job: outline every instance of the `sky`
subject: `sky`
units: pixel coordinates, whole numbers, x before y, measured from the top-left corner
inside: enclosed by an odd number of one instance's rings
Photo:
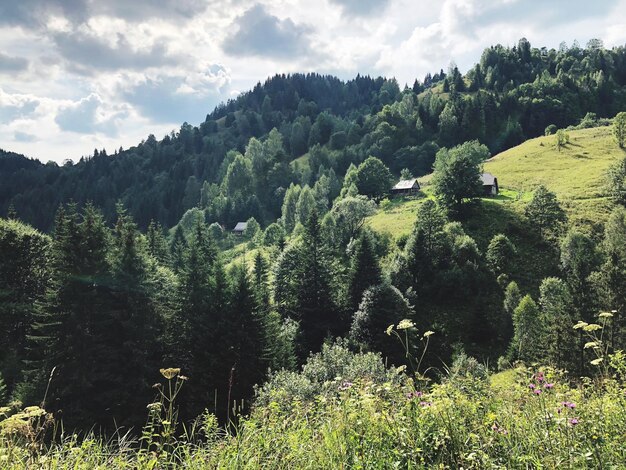
[[[479,60],[483,48],[496,44],[513,45],[524,36],[536,47],[557,48],[563,40],[569,45],[576,39],[583,47],[590,38],[601,38],[607,47],[626,45],[626,0],[258,0],[0,0],[0,147],[45,161],[76,160],[104,147],[109,154],[119,147],[129,148],[153,133],[159,139],[186,122],[198,126],[218,103],[236,96],[276,73],[305,72],[331,73],[345,80],[361,75],[396,77],[401,86],[456,63],[463,72]]]

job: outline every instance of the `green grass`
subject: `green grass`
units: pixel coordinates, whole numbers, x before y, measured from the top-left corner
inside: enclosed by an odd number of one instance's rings
[[[610,379],[574,387],[558,373],[548,368],[540,379],[529,369],[520,368],[499,373],[487,380],[462,373],[429,387],[416,389],[410,380],[380,381],[365,376],[348,382],[339,377],[324,384],[322,391],[310,398],[300,398],[298,388],[278,386],[269,403],[256,408],[228,432],[218,428],[212,415],[205,415],[199,422],[199,427],[165,441],[159,433],[143,433],[151,441],[150,447],[124,435],[109,441],[91,435],[82,440],[70,435],[47,444],[33,438],[30,431],[39,429],[36,421],[5,420],[0,440],[0,467],[8,469],[48,468],[53,469],[78,469],[235,468],[240,469],[423,468],[520,468],[601,468],[622,469],[626,460],[626,448],[623,444],[626,433],[626,389],[623,382]]]
[[[402,235],[407,235],[411,232],[415,219],[415,215],[424,198],[424,196],[418,198],[409,200],[405,199],[392,199],[390,208],[386,210],[380,210],[373,216],[368,219],[367,224],[373,229],[381,233],[386,232],[397,238]]]
[[[556,194],[570,218],[572,225],[592,227],[605,220],[611,210],[611,202],[607,196],[605,182],[608,168],[626,153],[617,146],[613,138],[610,126],[570,132],[570,143],[559,152],[555,146],[555,135],[533,139],[495,156],[485,163],[484,170],[497,176],[501,191],[497,197],[482,199],[486,213],[479,211],[474,213],[476,220],[475,226],[481,225],[503,227],[501,223],[493,220],[494,211],[489,209],[494,203],[507,207],[503,210],[511,217],[521,219],[524,205],[532,196],[532,192],[538,185],[543,184]],[[390,210],[380,211],[368,220],[368,224],[376,230],[389,233],[396,237],[410,233],[421,200],[407,200],[397,199]],[[427,175],[419,179],[426,197],[432,194],[429,185],[432,175]],[[495,234],[492,229],[488,234]]]
[[[570,143],[559,151],[555,145],[556,136],[538,137],[495,156],[483,165],[486,171],[495,175],[503,191],[522,194],[522,200],[527,200],[534,189],[541,184],[557,194],[574,225],[592,225],[605,220],[610,211],[611,203],[607,196],[605,183],[607,169],[626,153],[616,145],[610,126],[570,131]]]

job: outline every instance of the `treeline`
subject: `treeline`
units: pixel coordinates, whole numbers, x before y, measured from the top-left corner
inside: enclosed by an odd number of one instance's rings
[[[584,47],[562,45],[558,50],[532,47],[524,38],[514,47],[495,46],[485,50],[479,63],[463,77],[454,65],[401,90],[395,80],[358,76],[347,83],[333,77],[314,74],[278,75],[216,109],[197,127],[187,124],[159,141],[152,135],[136,147],[110,155],[98,150],[76,164],[44,164],[5,152],[0,154],[0,214],[7,215],[11,206],[23,220],[46,232],[53,226],[53,214],[61,204],[73,201],[82,207],[89,201],[102,209],[106,222],[114,221],[117,202],[121,201],[143,230],[154,219],[167,228],[175,225],[187,210],[217,198],[220,205],[208,212],[206,222],[230,226],[253,215],[264,227],[280,216],[280,203],[290,184],[313,185],[323,176],[343,178],[351,164],[358,165],[371,155],[380,159],[396,175],[406,167],[415,177],[430,172],[438,149],[477,139],[495,153],[544,133],[546,129],[563,128],[577,123],[589,112],[600,118],[611,117],[626,106],[626,48],[605,49],[600,41],[592,40]],[[237,191],[233,184],[240,172],[247,173],[246,164],[253,175],[254,196]],[[255,143],[247,155],[251,137],[268,144],[262,149]]]

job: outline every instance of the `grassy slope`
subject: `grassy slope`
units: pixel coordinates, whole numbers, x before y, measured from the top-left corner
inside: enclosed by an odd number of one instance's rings
[[[497,176],[501,187],[523,194],[532,191],[538,184],[543,184],[556,193],[575,225],[592,225],[605,220],[610,208],[610,202],[606,196],[605,179],[606,171],[611,164],[624,155],[624,151],[617,146],[612,136],[610,126],[570,132],[570,143],[559,152],[555,146],[555,136],[542,137],[530,140],[519,146],[497,155],[485,164],[485,170]]]
[[[497,198],[484,198],[479,206],[473,209],[463,222],[465,229],[478,243],[481,249],[485,250],[491,238],[498,233],[504,233],[515,243],[519,250],[518,262],[513,277],[524,290],[535,291],[537,280],[557,273],[556,259],[549,246],[537,239],[523,215],[524,204],[530,199],[532,190],[539,184],[543,184],[556,193],[574,225],[597,231],[610,210],[610,202],[605,195],[604,181],[607,168],[625,153],[614,143],[609,126],[570,132],[571,143],[560,152],[554,147],[555,136],[536,138],[496,156],[485,163],[485,170],[498,176],[501,192]],[[421,198],[410,200],[395,200],[387,211],[380,211],[368,220],[369,225],[377,231],[389,233],[396,238],[410,233],[414,223],[417,209],[424,199],[432,196],[429,186],[430,175],[419,179],[423,189]]]

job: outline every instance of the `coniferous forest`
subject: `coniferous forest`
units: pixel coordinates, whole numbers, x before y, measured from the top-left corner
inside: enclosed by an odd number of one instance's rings
[[[401,89],[395,79],[360,76],[348,81],[315,74],[277,75],[211,111],[199,126],[187,124],[160,139],[151,135],[134,147],[110,153],[97,149],[75,163],[48,163],[0,150],[0,458],[28,466],[84,464],[88,467],[162,468],[179,463],[236,468],[365,466],[485,468],[622,468],[626,364],[626,47],[606,49],[599,40],[552,49],[536,48],[523,38],[513,47],[493,46],[483,51],[480,61],[463,76],[454,64]],[[595,132],[617,156],[600,172],[599,195],[587,197],[584,185],[576,188],[581,199],[593,199],[603,210],[583,212],[552,187],[553,179],[574,180],[578,174],[550,174],[525,187],[506,186],[513,176],[501,173],[499,195],[486,196],[481,177],[490,162],[517,150],[523,160],[532,157],[525,143],[540,137],[541,152],[593,160],[580,149],[583,132]],[[416,179],[422,188],[415,196],[391,197],[390,190],[398,181]],[[379,218],[393,215],[405,225],[380,228]],[[309,439],[324,443],[326,454],[304,445]]]

